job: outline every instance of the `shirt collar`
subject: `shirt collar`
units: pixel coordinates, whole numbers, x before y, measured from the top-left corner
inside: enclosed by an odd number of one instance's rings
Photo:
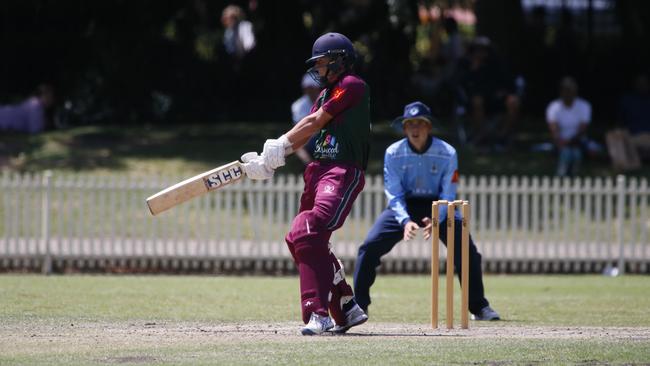
[[[433,141],[433,136],[429,136],[429,139],[428,139],[422,152],[417,151],[417,149],[412,145],[408,139],[407,137],[406,139],[407,143],[411,151],[417,154],[421,155],[427,152],[431,146]]]

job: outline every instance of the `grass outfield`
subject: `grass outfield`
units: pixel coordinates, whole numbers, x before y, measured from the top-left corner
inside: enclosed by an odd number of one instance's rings
[[[64,276],[2,275],[0,279],[0,365],[11,364],[66,365],[147,364],[191,365],[204,364],[511,364],[650,364],[650,277],[632,276],[612,278],[597,276],[487,276],[485,280],[488,297],[505,321],[486,323],[470,322],[471,330],[429,328],[429,278],[425,276],[380,276],[373,290],[374,302],[370,309],[371,320],[344,336],[299,337],[298,282],[297,277],[86,276]],[[440,319],[444,321],[442,301]]]

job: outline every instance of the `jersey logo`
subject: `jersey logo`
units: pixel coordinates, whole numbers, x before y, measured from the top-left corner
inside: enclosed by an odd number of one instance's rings
[[[332,94],[332,99],[338,100],[345,92],[345,90],[340,88],[335,88]]]
[[[325,138],[323,142],[323,146],[330,146],[332,147],[336,145],[336,137],[328,134]]]
[[[459,175],[458,170],[455,170],[452,176],[451,183],[458,183],[459,181]]]
[[[326,159],[336,159],[339,152],[339,145],[335,136],[328,134],[323,137],[322,141],[316,145],[315,153],[316,155]]]
[[[334,191],[334,186],[329,184],[327,185],[325,185],[323,191],[325,193],[333,193]]]

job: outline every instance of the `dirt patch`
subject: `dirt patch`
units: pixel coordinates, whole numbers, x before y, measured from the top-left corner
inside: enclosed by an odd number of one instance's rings
[[[111,357],[104,359],[96,360],[100,362],[120,364],[129,363],[150,363],[156,361],[156,358],[148,356],[130,356],[126,357]]]
[[[510,325],[500,326],[495,323],[485,326],[475,326],[470,329],[432,329],[428,326],[420,325],[392,323],[368,323],[351,330],[345,335],[329,334],[325,336],[338,337],[435,337],[492,338],[547,339],[551,338],[566,339],[625,339],[650,340],[650,328],[620,327],[582,327],[514,326]],[[292,337],[303,338],[298,332],[301,324],[286,323],[270,324],[245,324],[229,324],[202,326],[195,328],[200,332],[218,336],[252,338],[283,338]],[[179,328],[175,329],[165,329],[174,332],[188,333],[188,329]]]
[[[75,344],[79,346],[93,347],[100,343],[154,345],[160,346],[189,343],[194,344],[247,341],[296,341],[306,339],[298,333],[301,325],[297,322],[265,323],[225,323],[224,324],[145,322],[141,323],[83,323],[50,325],[40,324],[8,326],[0,327],[0,349],[15,344],[22,344],[27,347],[45,343]],[[501,338],[518,339],[589,339],[641,341],[650,341],[650,327],[576,327],[522,326],[494,322],[474,325],[469,330],[457,329],[432,329],[426,325],[390,323],[367,323],[351,330],[345,335],[325,334],[322,338],[336,339],[342,337],[376,337],[385,338],[408,337],[434,337],[476,339]],[[121,363],[116,358],[106,362]],[[139,362],[138,359],[124,362]]]

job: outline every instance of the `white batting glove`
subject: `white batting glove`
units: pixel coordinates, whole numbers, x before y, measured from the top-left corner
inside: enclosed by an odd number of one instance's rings
[[[265,143],[263,149],[262,155],[267,166],[273,169],[285,165],[285,155],[287,151],[291,149],[291,144],[285,134],[280,137],[281,138],[275,139],[268,139]]]
[[[269,168],[264,162],[263,158],[255,152],[249,152],[242,155],[241,159],[244,164],[243,165],[244,170],[249,178],[255,180],[266,180],[272,178],[274,174],[274,169]]]
[[[243,163],[248,163],[253,160],[257,159],[261,156],[256,152],[247,152],[242,155],[240,159]]]

